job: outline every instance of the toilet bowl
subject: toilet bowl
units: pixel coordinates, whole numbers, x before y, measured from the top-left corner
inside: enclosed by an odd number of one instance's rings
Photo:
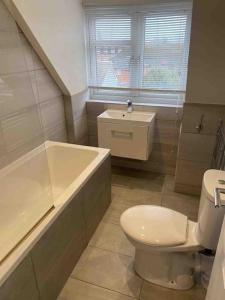
[[[127,237],[135,248],[135,270],[140,276],[146,280],[159,285],[175,289],[188,289],[192,287],[194,282],[194,274],[195,258],[194,253],[202,249],[196,238],[196,223],[188,220],[186,216],[173,210],[162,207],[147,205],[142,205],[130,208],[123,213],[120,220],[121,225]]]
[[[216,187],[222,188],[220,183],[225,179],[225,171],[209,170],[204,175],[199,209],[198,222],[192,222],[183,214],[167,208],[151,205],[145,205],[135,206],[128,209],[121,215],[120,222],[122,228],[129,241],[135,246],[135,256],[134,267],[136,272],[144,279],[155,284],[168,288],[184,290],[193,287],[197,252],[205,248],[213,250],[216,250],[217,245],[225,211],[225,206],[215,207],[214,191]],[[225,205],[225,195],[221,195],[221,200]]]

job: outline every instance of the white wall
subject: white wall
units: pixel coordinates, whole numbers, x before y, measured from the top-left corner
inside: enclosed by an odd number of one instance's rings
[[[15,18],[47,67],[65,94],[72,96],[84,90],[87,86],[86,81],[85,50],[84,33],[84,18],[82,6],[80,0],[37,0],[11,0],[4,0],[10,7]]]

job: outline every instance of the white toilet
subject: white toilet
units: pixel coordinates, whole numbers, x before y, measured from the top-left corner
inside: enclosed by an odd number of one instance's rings
[[[176,289],[188,289],[192,287],[194,283],[194,273],[196,265],[195,255],[199,250],[206,249],[216,250],[225,211],[225,206],[219,205],[215,201],[215,188],[225,189],[225,171],[209,170],[204,175],[203,180],[198,219],[198,223],[188,220],[187,216],[175,211],[163,207],[148,205],[141,205],[130,208],[123,213],[120,220],[121,226],[127,237],[136,249],[135,254],[135,262],[134,266],[136,271],[141,277],[150,282],[166,287]],[[225,194],[218,194],[221,198],[221,202],[225,204]]]

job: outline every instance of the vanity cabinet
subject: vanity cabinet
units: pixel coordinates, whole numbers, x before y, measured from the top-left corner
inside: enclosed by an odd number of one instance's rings
[[[98,128],[98,143],[100,147],[110,149],[113,156],[121,157],[140,160],[147,161],[152,150],[153,144],[154,135],[155,113],[147,112],[130,112],[119,110],[106,110],[105,112],[98,116],[97,120]]]

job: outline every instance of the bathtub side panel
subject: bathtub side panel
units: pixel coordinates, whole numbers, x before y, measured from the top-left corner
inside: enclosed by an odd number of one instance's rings
[[[38,287],[40,292],[41,299],[51,300],[56,298],[66,281],[85,247],[85,226],[83,214],[83,196],[81,191],[75,197],[39,241],[34,247],[31,253],[37,280]]]
[[[39,296],[38,289],[37,289],[34,275],[33,270],[32,263],[30,255],[28,255],[20,264],[13,273],[0,288],[0,299],[3,300],[38,300]]]
[[[99,168],[89,180],[84,188],[84,213],[86,225],[86,234],[87,242],[89,241],[92,235],[96,229],[111,201],[111,160],[109,156],[102,164]]]

